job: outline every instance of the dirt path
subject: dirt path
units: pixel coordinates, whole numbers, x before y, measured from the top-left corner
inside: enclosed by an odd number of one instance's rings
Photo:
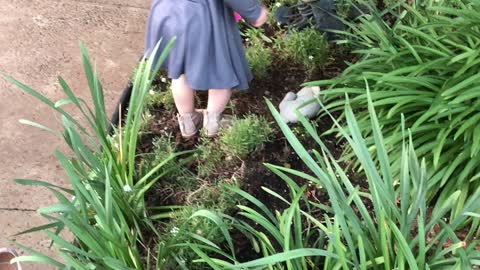
[[[66,79],[75,93],[83,97],[89,96],[81,67],[78,46],[78,39],[84,41],[95,59],[106,93],[106,101],[111,111],[141,52],[143,45],[144,27],[150,0],[0,0],[0,71],[11,75],[54,100],[64,98],[55,80],[59,74]],[[22,93],[3,80],[0,80],[0,168],[2,172],[0,176],[0,247],[8,245],[7,238],[20,231],[45,222],[35,213],[35,209],[52,204],[55,200],[48,191],[21,187],[13,183],[12,179],[17,178],[46,180],[58,184],[64,184],[63,175],[52,155],[54,149],[62,149],[62,143],[46,133],[19,124],[18,120],[22,118],[40,122],[54,128],[56,120],[50,110],[32,98]],[[49,254],[48,243],[43,235],[30,235],[17,238],[20,242]],[[36,266],[28,269],[47,269],[44,267]]]

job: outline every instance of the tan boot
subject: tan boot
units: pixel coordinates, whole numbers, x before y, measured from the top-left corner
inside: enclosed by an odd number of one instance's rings
[[[219,122],[221,118],[221,114],[213,112],[209,112],[205,109],[203,112],[203,128],[205,133],[207,137],[214,137],[218,134],[219,126]]]
[[[22,270],[20,263],[9,264],[11,260],[18,256],[14,250],[12,250],[5,248],[0,248],[0,270]]]
[[[217,136],[219,129],[222,128],[222,129],[227,128],[231,126],[232,118],[231,116],[225,116],[219,113],[211,112],[206,111],[208,110],[204,110],[203,113],[203,128],[205,133],[207,137],[213,137]]]
[[[201,126],[202,120],[203,115],[201,110],[196,110],[195,112],[181,115],[179,113],[177,116],[182,137],[186,138],[190,138],[197,134],[199,127]]]

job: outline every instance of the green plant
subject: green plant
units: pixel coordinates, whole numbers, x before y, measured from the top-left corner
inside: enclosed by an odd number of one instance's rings
[[[462,230],[464,222],[478,210],[476,206],[480,201],[480,188],[469,198],[457,217],[446,222],[443,219],[448,212],[455,210],[455,201],[459,199],[460,192],[453,193],[447,201],[430,208],[427,204],[427,182],[426,163],[418,161],[410,138],[404,140],[397,149],[401,154],[401,161],[398,165],[389,159],[370,92],[367,88],[367,104],[374,143],[379,163],[375,163],[360,132],[360,127],[348,102],[344,113],[348,128],[342,128],[336,123],[362,165],[370,192],[365,194],[352,184],[344,171],[321,142],[315,130],[306,119],[302,118],[302,123],[312,137],[321,146],[322,154],[314,151],[313,157],[303,147],[284,123],[280,122],[280,116],[274,110],[274,115],[291,145],[316,177],[318,182],[306,175],[302,176],[324,188],[330,198],[331,206],[324,205],[316,207],[330,213],[329,216],[334,218],[331,223],[326,216],[322,224],[315,218],[306,214],[306,218],[327,233],[334,233],[329,238],[327,249],[340,257],[326,260],[324,269],[331,269],[336,265],[346,269],[356,268],[360,269],[372,265],[379,269],[437,269],[449,265],[458,269],[471,269],[472,265],[479,264],[474,258],[480,254],[474,250],[478,242],[474,241],[475,229],[471,228],[464,240],[455,234]],[[401,173],[397,181],[392,175],[395,166],[399,166]],[[295,172],[284,168],[280,171],[299,176],[302,172]]]
[[[273,43],[273,42],[270,38],[266,36],[263,29],[261,28],[255,28],[251,26],[248,26],[246,30],[242,31],[242,35],[247,43],[252,42],[259,42],[259,43],[263,42],[269,44]]]
[[[155,269],[193,269],[198,270],[203,269],[207,269],[204,264],[193,263],[198,257],[194,251],[190,247],[190,245],[198,246],[205,242],[217,246],[223,243],[222,232],[220,228],[215,222],[210,219],[201,217],[196,215],[203,212],[210,213],[215,216],[215,213],[202,207],[192,206],[185,206],[169,215],[162,234],[159,238],[160,240],[157,246],[158,257]],[[228,231],[229,228],[228,223],[222,223]]]
[[[176,152],[176,147],[175,142],[171,134],[166,134],[166,135],[155,138],[152,143],[153,145],[153,149],[151,153],[142,154],[138,167],[139,167],[139,174],[143,175],[147,173],[154,168],[160,163],[167,157],[174,155]],[[179,165],[179,160],[175,159],[172,159],[164,165],[161,169],[156,172],[156,175],[161,175],[165,178],[177,177],[186,174],[186,169]]]
[[[154,168],[142,175],[137,175],[135,168],[136,150],[145,98],[159,66],[154,67],[152,61],[143,60],[136,73],[132,94],[124,126],[120,126],[115,136],[108,136],[108,117],[106,113],[102,87],[93,70],[85,47],[81,45],[82,60],[93,103],[93,110],[83,100],[75,96],[65,81],[59,77],[60,84],[67,98],[57,102],[53,102],[32,89],[9,76],[3,76],[26,93],[38,99],[59,114],[64,129],[62,133],[53,130],[40,124],[25,120],[21,122],[47,131],[65,141],[71,152],[68,157],[56,150],[55,154],[66,173],[71,186],[68,190],[45,182],[32,180],[15,180],[21,184],[48,188],[58,199],[59,204],[37,210],[50,223],[24,232],[43,231],[47,234],[58,249],[58,255],[65,261],[61,263],[26,247],[21,246],[34,256],[18,257],[16,261],[29,261],[46,263],[62,269],[90,269],[94,267],[105,269],[144,269],[140,252],[137,246],[145,240],[142,231],[147,230],[151,233],[158,233],[148,217],[144,196],[148,189],[164,174],[156,174],[166,164],[182,154],[171,154],[159,162]],[[84,126],[62,108],[68,104],[73,105],[83,117]],[[64,229],[68,229],[74,236],[75,245],[59,236]],[[173,45],[173,40],[159,58],[159,64],[165,59],[168,51]]]
[[[146,110],[142,113],[141,118],[141,122],[139,130],[140,133],[149,132],[151,126],[154,120],[153,116],[149,110]]]
[[[277,5],[288,5],[286,6],[296,5],[298,1],[299,0],[265,0],[261,2],[268,6]]]
[[[317,71],[325,66],[328,60],[328,44],[324,36],[313,28],[308,28],[301,31],[291,30],[287,35],[276,40],[275,46],[280,52],[282,57],[293,61],[298,64],[303,65],[308,72],[311,73]]]
[[[380,124],[383,128],[387,153],[392,153],[391,160],[397,164],[401,163],[402,155],[394,150],[406,138],[399,125],[400,119],[404,117],[405,125],[411,127],[412,141],[417,153],[421,158],[425,158],[429,176],[428,189],[428,199],[438,196],[438,203],[443,203],[458,191],[462,191],[451,217],[457,216],[470,195],[475,192],[480,174],[480,127],[477,123],[480,119],[480,91],[478,91],[480,60],[477,47],[480,42],[480,31],[477,26],[480,21],[480,1],[454,1],[414,1],[412,5],[400,0],[397,8],[387,11],[396,19],[393,23],[383,21],[381,12],[372,9],[371,14],[362,16],[358,25],[350,24],[351,31],[343,33],[346,38],[343,42],[357,49],[353,52],[359,55],[360,60],[346,69],[342,75],[332,80],[314,82],[309,85],[318,85],[327,88],[320,93],[326,98],[327,110],[341,112],[346,103],[345,94],[350,96],[350,105],[356,113],[361,131],[365,136],[372,153],[376,158],[372,128],[368,123],[368,113],[365,109],[367,102],[364,84],[366,79],[371,88],[371,97],[377,109]],[[348,157],[353,155],[353,149],[349,146],[346,151]],[[400,166],[395,166],[394,176],[400,175]],[[336,132],[335,128],[330,132]]]
[[[252,240],[253,246],[264,257],[249,262],[239,263],[234,260],[216,259],[204,260],[215,269],[317,269],[472,269],[479,266],[480,251],[475,249],[479,242],[475,237],[476,230],[472,228],[465,233],[463,224],[470,218],[479,219],[480,188],[468,199],[458,216],[452,219],[445,219],[446,215],[455,209],[455,203],[460,197],[459,191],[451,195],[449,200],[430,208],[427,204],[427,182],[426,163],[418,160],[410,139],[403,140],[397,149],[401,154],[401,164],[392,163],[388,155],[370,94],[367,90],[367,104],[379,163],[375,162],[360,131],[359,124],[348,102],[345,109],[346,129],[332,117],[362,165],[368,187],[368,192],[353,184],[346,172],[323,144],[316,130],[307,119],[301,117],[301,122],[313,140],[318,143],[318,149],[306,150],[269,101],[268,105],[290,144],[312,174],[273,165],[266,165],[290,187],[291,198],[284,198],[270,189],[263,188],[266,192],[286,203],[285,210],[274,213],[265,205],[252,196],[235,188],[254,207],[240,206],[240,214],[251,222],[238,221],[234,224]],[[329,199],[324,202],[314,201],[306,195],[306,186],[300,187],[291,177],[304,179],[308,183],[324,190]],[[401,173],[397,179],[392,176],[399,165]],[[252,222],[260,227],[249,227]],[[406,134],[411,132],[403,129]]]
[[[206,177],[212,175],[215,171],[218,166],[222,166],[224,156],[222,152],[223,151],[219,151],[218,146],[209,138],[202,136],[199,144],[197,148],[196,158],[198,162],[197,167],[197,172],[200,177]]]
[[[146,102],[145,107],[148,109],[156,109],[161,108],[171,111],[174,107],[175,103],[174,102],[173,95],[169,84],[167,84],[165,90],[163,91],[154,88],[154,89],[149,90],[147,97],[146,95],[145,104]]]
[[[305,219],[302,217],[301,202],[305,199],[304,194],[306,187],[299,188],[291,179],[288,183],[291,190],[291,199],[290,201],[272,190],[264,187],[262,189],[274,197],[285,202],[285,209],[273,211],[266,205],[251,195],[237,188],[231,188],[232,191],[243,197],[243,199],[249,202],[254,208],[244,205],[239,205],[240,212],[238,214],[246,221],[241,221],[237,227],[249,237],[256,252],[261,254],[262,258],[271,258],[275,256],[279,257],[277,261],[273,260],[267,264],[273,269],[284,269],[284,265],[289,269],[314,269],[313,265],[320,265],[320,257],[329,256],[333,258],[338,257],[333,253],[323,250],[323,246],[325,235],[320,229],[305,223]],[[301,256],[291,258],[280,256],[280,253],[288,254],[290,252],[301,251],[306,252]],[[246,269],[249,264],[253,267],[254,262],[246,262],[243,265]],[[274,166],[267,165],[271,170],[275,172]],[[257,224],[253,227],[249,224]]]
[[[269,48],[264,46],[262,42],[258,40],[250,40],[246,49],[246,57],[253,75],[258,78],[261,79],[265,78],[268,74],[268,71],[272,63],[272,57],[273,51]]]
[[[270,3],[272,4],[267,5],[269,10],[268,14],[267,23],[269,25],[274,29],[281,29],[281,24],[278,23],[275,17],[275,15],[278,9],[283,6],[287,6],[290,7],[295,5],[299,1],[295,0],[287,0],[283,1],[277,1]]]
[[[231,187],[237,187],[240,185],[234,177],[231,179],[218,179],[210,182],[206,181],[198,187],[198,189],[192,191],[188,196],[187,202],[192,205],[200,205],[207,209],[213,209],[218,212],[227,214],[231,213],[236,210],[236,205],[242,201],[242,197],[236,193],[231,190]]]
[[[221,149],[228,155],[235,156],[241,158],[245,157],[253,152],[257,151],[263,147],[263,144],[267,141],[272,130],[268,123],[264,118],[251,114],[242,119],[234,118],[232,122],[232,126],[230,128],[222,129],[219,136],[220,144]]]

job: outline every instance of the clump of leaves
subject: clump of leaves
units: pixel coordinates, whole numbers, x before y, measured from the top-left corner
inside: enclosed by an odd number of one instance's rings
[[[254,250],[261,254],[259,259],[240,263],[233,255],[229,258],[210,255],[211,260],[203,260],[214,269],[369,269],[377,270],[390,269],[479,269],[477,231],[475,227],[466,228],[464,224],[469,218],[478,224],[480,216],[476,213],[480,200],[480,191],[478,187],[462,207],[458,216],[447,220],[444,216],[455,208],[455,202],[461,198],[461,191],[457,191],[445,201],[432,206],[427,203],[428,174],[425,160],[420,161],[417,157],[411,137],[401,142],[396,149],[401,155],[401,163],[392,162],[383,138],[371,93],[367,90],[368,124],[372,126],[374,146],[381,160],[376,162],[370,153],[368,141],[361,135],[360,124],[348,102],[345,108],[347,125],[344,129],[330,113],[333,120],[355,152],[355,158],[361,162],[369,189],[364,192],[349,178],[348,174],[318,136],[317,132],[307,119],[301,117],[301,122],[311,139],[317,143],[314,149],[306,149],[283,120],[271,102],[267,103],[275,119],[290,145],[308,169],[304,171],[297,171],[290,168],[266,164],[268,168],[287,184],[291,196],[283,196],[266,187],[261,188],[272,196],[285,202],[286,208],[271,211],[268,206],[243,190],[231,188],[249,202],[250,207],[240,205],[237,215],[243,217],[243,221],[229,219],[251,242]],[[312,186],[321,187],[325,192],[326,199],[315,203],[306,191]],[[304,179],[308,185],[300,186],[292,177]],[[204,251],[220,254],[225,250],[209,248]],[[399,169],[403,172],[397,177],[393,177],[393,171]],[[402,128],[400,132],[411,133],[411,129]],[[205,257],[205,253],[196,249],[197,254]],[[225,239],[231,239],[231,235],[224,235]]]
[[[308,28],[301,31],[291,30],[288,35],[280,39],[277,39],[276,48],[281,52],[281,56],[287,59],[294,61],[295,63],[303,65],[309,73],[313,72],[324,67],[326,65],[328,58],[328,44],[324,36],[313,28]]]
[[[9,76],[4,77],[23,91],[39,100],[57,113],[62,125],[62,130],[57,132],[40,124],[25,120],[22,122],[48,131],[64,141],[70,152],[66,155],[56,151],[55,154],[70,183],[69,189],[53,185],[47,182],[31,180],[17,180],[19,184],[48,188],[58,200],[58,204],[37,210],[45,219],[46,224],[23,232],[44,231],[51,240],[57,252],[54,259],[23,246],[19,245],[32,256],[18,257],[16,261],[41,262],[59,269],[87,269],[93,267],[100,269],[152,269],[143,265],[141,246],[145,246],[146,235],[156,237],[158,233],[151,220],[145,205],[145,194],[160,178],[155,176],[169,160],[186,153],[179,153],[166,158],[156,166],[144,174],[138,174],[135,161],[138,156],[136,145],[139,139],[139,132],[141,124],[141,114],[144,110],[144,101],[156,74],[153,58],[149,60],[143,59],[136,72],[125,122],[116,132],[118,136],[109,136],[108,129],[109,118],[106,112],[103,88],[94,71],[85,47],[81,44],[81,57],[92,100],[91,106],[75,95],[63,79],[59,78],[60,86],[67,98],[59,103],[49,99],[38,92]],[[159,55],[158,62],[162,63],[175,41],[171,41],[167,45],[164,52]],[[76,116],[64,110],[60,104],[70,104],[75,108]],[[142,251],[150,255],[151,250],[147,247]],[[159,46],[152,52],[155,56]],[[62,239],[63,235],[68,235],[68,239]],[[78,245],[72,245],[72,238]],[[62,263],[55,259],[62,258]]]
[[[220,130],[220,142],[222,150],[228,155],[244,158],[249,154],[262,148],[272,131],[272,130],[267,120],[261,117],[251,114],[242,119],[234,118],[233,120],[232,127]]]
[[[236,207],[242,200],[241,196],[234,192],[228,187],[235,187],[239,188],[239,185],[234,176],[233,178],[227,179],[222,178],[214,180],[212,183],[206,181],[198,187],[198,189],[190,193],[187,199],[187,203],[194,205],[199,204],[208,209],[214,209],[219,212],[227,214],[233,212],[236,208]]]
[[[172,91],[170,90],[170,86],[168,85],[164,91],[162,91],[157,87],[150,90],[147,95],[145,100],[146,108],[149,109],[155,109],[162,108],[166,110],[172,110],[174,107],[174,101]]]
[[[370,11],[371,15],[366,15],[359,18],[359,23],[350,25],[351,31],[342,33],[346,39],[341,41],[355,48],[354,52],[360,60],[350,66],[336,79],[314,82],[310,84],[325,87],[322,93],[327,109],[333,112],[342,112],[347,101],[358,116],[362,134],[369,134],[366,140],[370,146],[374,143],[371,126],[367,124],[365,81],[369,84],[379,117],[379,124],[383,127],[385,143],[394,163],[401,163],[401,156],[394,148],[406,139],[399,124],[402,119],[406,127],[412,127],[410,134],[418,156],[426,160],[429,177],[427,198],[439,202],[445,202],[458,191],[462,193],[452,214],[453,218],[477,188],[480,174],[480,125],[480,99],[479,82],[480,56],[477,52],[477,42],[480,35],[480,29],[476,27],[480,22],[480,1],[421,1],[398,1],[398,8],[389,11],[388,16],[395,16],[395,24],[381,20],[383,11],[374,9]],[[346,147],[347,158],[353,155],[355,149]],[[377,163],[376,147],[369,147]],[[331,131],[343,137],[334,126]],[[395,176],[402,172],[398,169],[393,171]],[[351,101],[344,98],[347,93]],[[344,120],[344,113],[340,119]],[[357,167],[361,165],[358,160]]]
[[[246,50],[246,55],[248,63],[252,71],[255,76],[261,78],[265,78],[272,63],[272,57],[273,53],[271,48],[266,45],[274,42],[266,36],[263,30],[255,28],[250,27],[245,30],[242,34],[247,45]]]
[[[222,151],[219,151],[218,146],[211,139],[203,136],[200,140],[200,143],[197,149],[196,157],[198,161],[197,174],[201,177],[206,177],[212,175],[217,167],[223,165],[223,155]]]
[[[168,221],[165,225],[163,234],[157,246],[158,253],[157,257],[163,259],[157,263],[156,269],[210,269],[205,265],[192,262],[199,257],[196,254],[189,245],[194,245],[207,242],[216,246],[225,241],[223,237],[220,228],[211,219],[202,217],[202,214],[209,215],[215,213],[200,206],[185,206],[171,214]],[[226,223],[222,223],[227,226],[231,226]]]
[[[145,155],[140,162],[139,168],[141,173],[144,173],[150,170],[162,162],[167,158],[175,154],[176,148],[175,143],[171,135],[166,135],[157,138],[153,140],[153,151]],[[172,159],[167,162],[163,167],[165,169],[157,171],[157,175],[164,174],[164,176],[180,176],[184,170],[177,167],[177,159]],[[172,169],[176,167],[176,169]]]
[[[149,110],[145,110],[142,114],[141,117],[140,132],[149,132],[151,126],[154,120],[154,118],[150,111]]]
[[[268,75],[268,71],[272,63],[272,56],[273,52],[272,52],[271,48],[266,47],[262,41],[258,39],[250,40],[246,49],[246,57],[250,68],[254,76],[261,79],[266,77]]]

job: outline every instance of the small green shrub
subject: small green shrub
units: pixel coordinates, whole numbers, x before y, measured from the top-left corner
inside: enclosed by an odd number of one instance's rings
[[[246,51],[246,56],[250,67],[255,75],[262,77],[266,75],[268,69],[271,65],[272,61],[272,49],[265,45],[273,43],[273,40],[266,36],[263,29],[259,28],[255,28],[248,26],[249,27],[242,32],[243,37],[247,46]]]
[[[175,142],[172,135],[166,135],[157,138],[153,140],[153,145],[154,149],[153,153],[155,157],[155,160],[159,161],[164,159],[166,155],[167,156],[174,153],[176,148],[175,143]]]
[[[154,176],[161,176],[162,181],[157,182],[153,188],[155,191],[153,196],[160,194],[162,202],[170,202],[169,199],[173,197],[175,198],[175,203],[183,203],[191,193],[195,192],[199,187],[196,175],[188,169],[180,159],[173,159],[165,163],[162,169],[160,169]],[[142,155],[139,165],[140,175],[144,174],[156,166],[170,156],[175,155],[176,149],[175,143],[173,137],[170,135],[165,135],[157,138],[153,141],[154,150],[150,153]]]
[[[174,140],[171,135],[164,135],[153,140],[153,152],[143,155],[139,166],[140,174],[143,174],[149,171],[163,161],[168,157],[175,154],[175,150],[176,148]],[[173,159],[168,162],[164,167],[164,169],[157,172],[157,175],[163,174],[168,169],[168,174],[164,176],[177,176],[181,175],[182,168],[172,169],[177,166],[177,160]]]
[[[218,146],[211,139],[203,136],[200,140],[200,144],[197,148],[197,152],[195,156],[198,162],[197,169],[197,174],[201,177],[206,177],[212,175],[217,167],[223,165],[223,155],[222,151],[219,151]]]
[[[159,87],[149,90],[148,94],[145,99],[145,105],[147,109],[154,109],[163,108],[167,110],[171,110],[173,109],[175,104],[174,101],[172,92],[169,86],[163,91],[161,91],[157,88]]]
[[[210,210],[206,210],[202,207],[192,206],[185,206],[180,210],[172,213],[166,224],[162,236],[158,238],[161,241],[157,244],[158,248],[158,256],[162,261],[158,263],[156,269],[193,269],[198,270],[205,269],[210,269],[205,265],[192,262],[198,257],[188,244],[202,243],[198,239],[204,239],[215,245],[220,245],[224,240],[221,232],[218,226],[210,219],[194,215],[199,212],[210,212]],[[229,226],[227,222],[226,226]]]
[[[269,48],[264,46],[262,42],[258,40],[251,40],[246,48],[246,57],[249,64],[251,70],[254,76],[260,79],[264,78],[268,75],[268,71],[272,63],[272,57],[273,51]]]
[[[150,111],[148,110],[146,110],[142,113],[141,118],[141,122],[139,131],[140,133],[149,132],[150,130],[150,128],[154,120],[154,118]]]
[[[236,156],[240,158],[244,158],[249,154],[262,148],[264,143],[267,141],[272,130],[267,121],[262,117],[251,114],[242,119],[233,118],[232,127],[220,131],[220,144],[221,148],[227,155]]]
[[[311,73],[322,68],[326,65],[328,58],[328,43],[322,34],[312,28],[308,28],[301,31],[292,30],[284,37],[277,39],[276,48],[281,52],[281,56],[285,58],[294,61],[295,63],[303,65],[309,73]]]
[[[187,200],[191,205],[199,204],[208,209],[214,209],[219,212],[228,214],[234,211],[236,207],[242,200],[241,196],[236,193],[232,191],[230,187],[238,187],[238,182],[234,179],[219,179],[210,183],[206,182],[203,184],[196,190],[190,194]]]

